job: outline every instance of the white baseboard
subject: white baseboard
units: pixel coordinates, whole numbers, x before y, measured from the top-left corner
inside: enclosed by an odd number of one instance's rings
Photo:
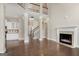
[[[40,38],[39,40],[42,41],[44,39]]]
[[[1,51],[0,52],[1,53],[6,53],[6,49],[5,49]]]
[[[29,43],[29,40],[24,40],[24,43]]]
[[[43,38],[38,39],[41,41],[45,38],[47,37],[43,37]]]
[[[79,48],[78,44],[76,47]]]
[[[52,38],[48,38],[46,39],[51,40],[57,42],[57,40]]]

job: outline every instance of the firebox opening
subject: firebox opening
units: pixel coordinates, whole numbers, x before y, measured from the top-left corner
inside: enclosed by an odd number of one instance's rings
[[[60,42],[65,44],[72,45],[72,34],[66,34],[60,33]]]

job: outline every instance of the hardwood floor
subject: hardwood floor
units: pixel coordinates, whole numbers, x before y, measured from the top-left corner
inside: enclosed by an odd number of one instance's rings
[[[24,45],[24,41],[7,41],[7,53],[3,54],[0,54],[1,55],[15,56],[78,56],[79,54],[79,48],[73,48],[73,49],[59,44],[50,40],[44,39],[42,40],[44,41],[40,41],[37,39],[35,40],[30,40],[29,43],[25,44]]]

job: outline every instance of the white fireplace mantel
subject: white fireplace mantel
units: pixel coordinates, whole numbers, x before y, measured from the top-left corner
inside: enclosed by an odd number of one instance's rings
[[[71,26],[69,27],[61,27],[57,28],[57,42],[66,46],[68,46],[72,48],[79,47],[78,40],[79,42],[78,38],[79,32],[78,26]],[[59,40],[60,36],[58,35],[61,33],[65,33],[72,34],[72,38],[73,36],[72,41],[72,45],[68,45],[60,42]]]

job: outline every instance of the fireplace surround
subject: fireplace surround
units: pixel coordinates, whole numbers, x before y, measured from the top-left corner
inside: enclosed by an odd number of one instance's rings
[[[78,26],[71,26],[69,27],[58,27],[57,30],[57,42],[60,44],[73,48],[78,47],[79,49],[79,38],[78,34],[79,36],[79,31]]]

